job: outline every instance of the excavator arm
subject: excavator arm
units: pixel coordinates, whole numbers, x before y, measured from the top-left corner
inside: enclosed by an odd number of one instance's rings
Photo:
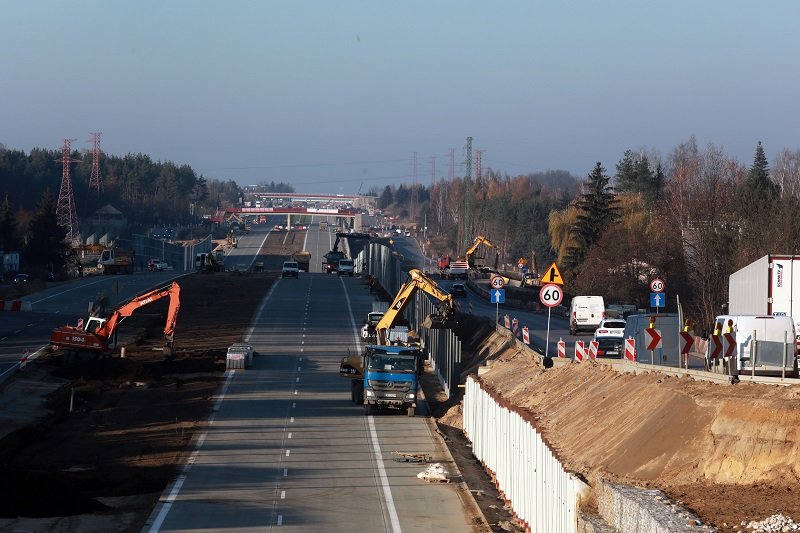
[[[180,305],[180,285],[176,282],[172,282],[170,285],[149,291],[136,296],[116,309],[105,323],[96,332],[100,337],[110,338],[114,333],[122,320],[127,317],[132,315],[135,311],[142,307],[165,297],[170,297],[169,308],[166,323],[164,330],[165,338],[168,344],[172,344],[174,331]]]
[[[472,256],[478,247],[482,244],[488,247],[493,249],[498,250],[497,246],[486,238],[478,234],[473,243],[467,251],[466,250],[465,256],[470,268],[473,269],[477,268],[472,259]],[[497,269],[497,265],[495,265],[495,270]]]
[[[454,302],[452,296],[444,292],[437,283],[420,270],[413,269],[409,271],[409,278],[398,292],[389,308],[376,326],[378,344],[386,345],[388,336],[387,332],[398,320],[403,314],[415,293],[420,290],[436,299],[440,302],[438,313],[427,317],[423,325],[432,329],[439,329],[447,327],[452,318],[454,311]]]

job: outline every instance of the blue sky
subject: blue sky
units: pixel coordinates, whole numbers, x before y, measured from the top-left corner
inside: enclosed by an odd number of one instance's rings
[[[473,136],[473,148],[483,150],[483,165],[512,175],[561,168],[583,178],[598,160],[611,172],[625,150],[657,150],[664,156],[693,134],[701,146],[713,142],[748,166],[760,139],[771,161],[780,149],[798,150],[800,76],[796,56],[800,48],[800,2],[789,0],[763,2],[723,0],[512,2],[447,1],[210,1],[5,0],[0,19],[0,143],[13,149],[60,148],[63,138],[76,138],[73,148],[89,148],[90,132],[102,131],[102,148],[109,154],[145,153],[157,160],[188,164],[208,178],[236,180],[241,185],[266,181],[291,182],[299,192],[348,193],[412,181],[412,156],[417,153],[419,183],[431,183],[431,157],[436,157],[436,178],[448,176],[449,148],[456,148],[456,175],[463,175],[465,137]]]

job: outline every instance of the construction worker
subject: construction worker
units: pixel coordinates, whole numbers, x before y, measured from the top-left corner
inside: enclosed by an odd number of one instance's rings
[[[688,333],[692,331],[692,323],[690,319],[686,319],[685,322],[684,329],[683,327],[683,332]],[[684,368],[688,370],[689,366],[688,361],[689,355],[687,352],[685,355],[684,353]]]

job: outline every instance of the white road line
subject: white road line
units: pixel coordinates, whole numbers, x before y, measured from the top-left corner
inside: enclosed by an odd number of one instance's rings
[[[281,499],[284,500],[286,496],[286,491],[284,490],[282,491],[281,492]]]
[[[288,439],[291,439],[292,438],[292,434],[290,431],[288,434]]]
[[[373,452],[373,458],[377,467],[380,480],[380,484],[393,532],[396,533],[401,533],[401,529],[397,512],[392,496],[391,489],[383,460],[373,416],[366,416],[369,429],[370,444]],[[361,340],[352,310],[350,299],[345,287],[343,278],[340,278],[344,293],[350,320],[354,339],[357,349],[356,353],[361,353]]]
[[[184,482],[192,466],[195,462],[209,431],[211,425],[213,425],[216,415],[226,394],[232,379],[235,374],[234,370],[226,371],[226,379],[223,388],[212,409],[212,412],[208,420],[209,428],[204,431],[197,441],[194,450],[183,467],[180,475],[175,482],[160,511],[154,521],[149,530],[150,533],[155,533],[159,531],[170,510],[172,505],[177,498]]]
[[[290,454],[290,450],[288,448],[285,453],[285,455],[287,458]]]
[[[283,477],[287,477],[288,475],[288,470],[289,469],[285,468],[283,470]]]

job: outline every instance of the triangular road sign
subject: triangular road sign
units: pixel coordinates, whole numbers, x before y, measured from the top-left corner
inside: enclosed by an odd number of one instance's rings
[[[564,284],[563,278],[555,262],[553,262],[545,271],[541,279],[543,283],[552,283],[560,285]]]

